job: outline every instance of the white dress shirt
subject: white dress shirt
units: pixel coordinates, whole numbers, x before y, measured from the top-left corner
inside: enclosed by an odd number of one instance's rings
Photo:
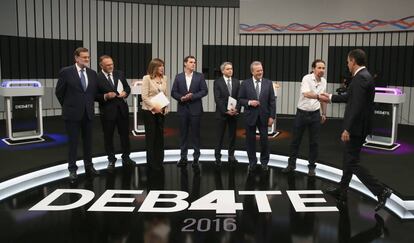
[[[308,74],[304,76],[302,80],[300,94],[298,103],[297,108],[298,108],[305,111],[315,111],[319,109],[320,109],[320,103],[317,99],[313,99],[307,98],[303,95],[305,94],[303,93],[312,92],[319,95],[320,94],[327,91],[326,90],[327,82],[325,78],[321,77],[320,81],[318,81],[313,73],[312,74]]]
[[[188,92],[190,89],[191,81],[193,76],[193,72],[189,75],[186,74],[188,73],[184,73],[185,75],[186,83]]]

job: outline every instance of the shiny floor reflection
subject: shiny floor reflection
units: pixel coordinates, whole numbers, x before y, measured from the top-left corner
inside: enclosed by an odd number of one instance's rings
[[[248,176],[246,164],[229,165],[224,163],[219,169],[211,162],[203,162],[200,171],[189,166],[183,169],[167,163],[162,171],[147,171],[144,164],[131,169],[117,168],[113,175],[105,172],[101,176],[90,179],[81,174],[78,184],[72,185],[65,179],[32,189],[0,202],[0,242],[152,242],[303,242],[414,242],[414,221],[401,221],[394,215],[382,209],[377,215],[374,211],[375,201],[353,191],[349,192],[347,205],[337,205],[333,198],[327,195],[317,195],[328,200],[323,205],[338,206],[339,212],[296,212],[285,190],[322,190],[334,184],[330,182],[298,173],[290,175],[282,174],[279,169],[271,168],[269,172],[258,171]],[[259,190],[280,190],[282,195],[268,195],[272,213],[259,213],[255,197],[236,194],[236,202],[243,203],[243,210],[239,210],[233,215],[216,214],[215,211],[195,211],[187,210],[171,213],[148,213],[138,212],[149,190],[176,190],[189,192],[188,202],[192,202],[214,190],[254,191]],[[65,188],[87,189],[95,193],[95,199],[81,207],[64,211],[27,211],[33,206],[55,190]],[[94,202],[108,189],[129,190],[144,190],[143,194],[135,196],[134,202],[129,205],[122,203],[117,206],[135,206],[134,212],[95,212],[87,211]],[[79,196],[72,194],[67,194],[60,197],[54,204],[69,204],[78,200]]]

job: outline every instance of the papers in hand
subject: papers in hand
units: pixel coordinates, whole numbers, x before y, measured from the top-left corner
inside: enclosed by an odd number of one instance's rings
[[[124,90],[123,84],[122,84],[121,80],[118,80],[117,89],[118,94],[121,94]]]
[[[165,96],[164,92],[160,92],[149,100],[151,101],[151,102],[154,107],[164,108],[164,107],[168,106],[170,102],[169,101],[167,97]]]
[[[227,109],[230,110],[234,110],[236,109],[237,101],[237,100],[230,96],[229,95]]]

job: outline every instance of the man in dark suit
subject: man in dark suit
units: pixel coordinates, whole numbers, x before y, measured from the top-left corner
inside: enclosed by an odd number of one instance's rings
[[[355,49],[348,53],[347,61],[349,70],[353,76],[352,81],[345,96],[341,95],[324,94],[320,96],[320,100],[324,102],[346,103],[343,128],[341,139],[345,146],[343,165],[343,174],[341,179],[339,188],[327,190],[327,193],[332,195],[337,198],[340,202],[346,202],[347,197],[346,193],[353,174],[355,174],[361,181],[372,193],[378,197],[378,203],[375,209],[377,211],[385,206],[386,200],[392,195],[392,190],[383,185],[369,173],[367,169],[360,165],[360,151],[367,135],[371,133],[372,127],[372,119],[374,108],[375,84],[371,75],[366,68],[366,55],[364,51],[360,49]]]
[[[191,128],[192,140],[194,150],[193,159],[193,168],[198,168],[199,166],[198,162],[200,155],[200,121],[203,110],[202,103],[202,97],[207,96],[208,90],[204,77],[204,75],[195,71],[196,63],[196,58],[193,56],[187,56],[184,60],[184,72],[177,74],[172,86],[171,95],[174,99],[178,101],[178,106],[177,110],[180,118],[180,148],[181,150],[180,159],[176,165],[180,167],[186,166],[187,162],[188,146],[188,135]]]
[[[223,76],[218,79],[214,81],[214,98],[216,105],[217,131],[217,141],[215,151],[215,159],[216,165],[221,165],[221,152],[225,130],[228,124],[229,145],[228,154],[228,161],[231,163],[236,163],[237,161],[234,155],[234,148],[236,136],[237,121],[237,117],[240,110],[240,105],[237,101],[237,106],[232,108],[228,109],[228,102],[229,96],[237,100],[240,86],[240,83],[238,79],[232,78],[233,72],[232,62],[224,62],[220,67]]]
[[[64,119],[69,141],[68,162],[68,169],[70,173],[69,178],[71,182],[75,182],[77,178],[77,167],[76,163],[78,139],[81,131],[83,142],[83,157],[86,175],[92,176],[100,173],[93,168],[91,151],[92,143],[92,135],[94,112],[94,102],[97,91],[97,76],[96,72],[88,68],[90,58],[88,49],[84,48],[77,48],[74,53],[75,65],[62,68],[59,73],[58,81],[56,87],[55,94],[62,107],[62,115]]]
[[[253,172],[257,164],[256,149],[256,127],[258,128],[260,135],[261,152],[260,159],[263,171],[268,171],[269,152],[268,139],[268,132],[267,127],[272,125],[274,121],[276,112],[274,89],[272,81],[263,78],[263,68],[261,62],[257,61],[253,61],[250,67],[251,71],[253,77],[242,82],[239,93],[239,103],[245,107],[245,111],[244,109],[246,124],[246,143],[249,162],[249,173]]]
[[[131,166],[135,165],[135,162],[129,158],[130,152],[129,129],[129,111],[126,99],[130,93],[130,87],[123,73],[118,70],[114,70],[114,64],[112,58],[107,55],[102,55],[99,60],[100,66],[102,70],[98,74],[98,91],[97,100],[99,101],[99,105],[104,136],[105,151],[108,157],[108,171],[112,172],[115,167],[116,160],[113,142],[115,127],[117,127],[122,149],[122,164],[125,166]],[[123,88],[118,90],[118,86]],[[122,85],[119,84],[120,81]]]

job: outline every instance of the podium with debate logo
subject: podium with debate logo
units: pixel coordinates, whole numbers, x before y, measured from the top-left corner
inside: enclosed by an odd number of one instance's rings
[[[5,102],[6,130],[7,138],[3,139],[4,142],[9,145],[17,145],[44,141],[43,136],[42,102],[42,97],[44,94],[44,89],[40,82],[31,80],[6,80],[2,82],[0,89],[0,96],[4,96]]]
[[[396,88],[392,88],[376,87],[375,89],[373,125],[372,134],[367,136],[365,145],[363,146],[377,149],[386,150],[392,151],[398,148],[401,144],[396,143],[398,127],[397,116],[398,118],[398,108],[400,104],[404,103],[405,99],[405,94],[401,90]]]

